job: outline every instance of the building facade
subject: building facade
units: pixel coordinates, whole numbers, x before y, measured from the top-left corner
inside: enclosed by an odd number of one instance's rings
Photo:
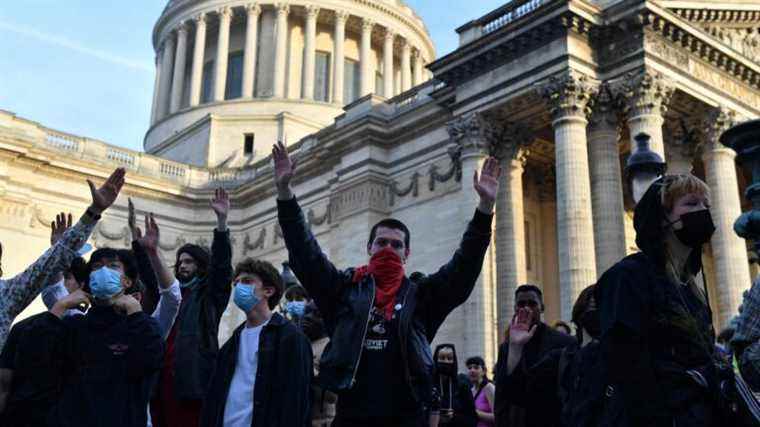
[[[651,136],[651,148],[665,157],[670,173],[695,173],[712,187],[712,213],[718,229],[705,253],[705,280],[717,324],[723,326],[736,310],[755,270],[745,244],[731,229],[744,205],[742,194],[748,179],[735,163],[735,153],[718,142],[719,135],[733,123],[760,116],[760,6],[750,1],[652,1],[516,0],[458,28],[460,47],[438,59],[421,20],[399,0],[372,1],[358,0],[294,1],[273,4],[225,0],[171,0],[156,26],[157,72],[152,118],[143,154],[48,128],[10,113],[0,113],[0,240],[4,245],[4,271],[18,272],[48,245],[47,225],[57,211],[82,211],[89,200],[85,178],[103,178],[117,165],[129,169],[124,194],[133,198],[139,212],[155,212],[161,228],[161,248],[165,259],[172,263],[175,250],[186,241],[208,245],[215,219],[207,203],[218,185],[231,191],[234,261],[250,255],[279,264],[287,257],[277,219],[269,148],[283,138],[300,165],[294,188],[324,251],[340,267],[366,263],[366,237],[371,226],[383,217],[396,216],[412,229],[409,271],[433,272],[452,255],[477,202],[470,178],[488,155],[499,157],[504,171],[496,209],[493,239],[473,296],[450,316],[437,336],[437,342],[454,342],[464,356],[483,355],[490,367],[511,316],[515,286],[530,282],[544,288],[547,320],[568,319],[574,298],[619,259],[635,250],[631,199],[620,167],[634,150],[633,137],[642,132]],[[93,236],[94,246],[127,246],[126,196],[104,216]],[[243,317],[231,304],[219,335],[226,338]]]

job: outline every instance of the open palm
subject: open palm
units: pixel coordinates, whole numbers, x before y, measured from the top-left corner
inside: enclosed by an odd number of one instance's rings
[[[96,188],[93,182],[89,180],[87,180],[88,185],[90,188],[92,200],[92,207],[98,215],[111,206],[115,201],[125,181],[125,176],[126,172],[124,168],[117,168],[102,185],[101,187]]]
[[[531,325],[531,316],[529,311],[524,308],[520,308],[514,317],[510,327],[509,336],[509,343],[516,345],[524,345],[528,343],[535,333],[537,326],[535,325]]]
[[[218,217],[222,217],[226,218],[228,214],[230,207],[230,201],[228,193],[222,188],[215,189],[215,197],[211,202],[211,206],[214,211]]]
[[[501,173],[501,169],[498,163],[498,160],[492,157],[488,157],[485,161],[481,169],[480,175],[476,172],[474,175],[474,187],[483,202],[490,204],[493,204],[495,201],[499,185],[498,179]]]
[[[284,188],[288,187],[295,173],[296,163],[289,155],[285,146],[280,140],[273,148],[272,153],[274,164],[275,182],[278,188]]]

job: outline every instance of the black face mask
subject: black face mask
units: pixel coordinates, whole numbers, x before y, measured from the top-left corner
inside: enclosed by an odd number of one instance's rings
[[[437,370],[440,375],[444,375],[452,377],[456,375],[456,367],[454,363],[448,362],[442,362],[438,361],[440,362],[436,362],[436,366]]]
[[[709,210],[705,209],[688,213],[679,216],[682,223],[682,228],[678,230],[674,229],[674,233],[679,240],[685,245],[694,249],[698,248],[709,241],[716,229]]]
[[[598,310],[592,310],[584,313],[581,317],[580,322],[580,326],[584,329],[594,338],[599,338],[601,331],[600,318]]]

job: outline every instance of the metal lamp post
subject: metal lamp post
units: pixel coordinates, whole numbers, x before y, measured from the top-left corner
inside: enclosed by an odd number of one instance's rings
[[[734,225],[734,230],[741,238],[753,240],[756,252],[760,249],[760,120],[753,120],[736,125],[723,133],[719,139],[722,144],[736,151],[738,159],[744,168],[748,168],[752,174],[752,183],[746,188],[745,197],[752,203],[752,209],[739,216]]]
[[[626,179],[630,184],[633,201],[636,203],[641,199],[651,184],[662,175],[663,175],[666,169],[666,164],[660,155],[650,150],[649,145],[651,139],[649,135],[644,133],[640,133],[634,137],[637,146],[636,152],[629,157],[626,163],[625,172]]]

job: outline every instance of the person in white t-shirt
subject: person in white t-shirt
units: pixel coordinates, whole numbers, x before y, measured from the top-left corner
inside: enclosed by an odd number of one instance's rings
[[[283,293],[283,285],[278,271],[268,262],[247,258],[238,264],[234,273],[234,302],[246,315],[246,321],[237,328],[231,337],[219,351],[216,368],[202,414],[201,426],[216,427],[304,427],[310,425],[310,385],[312,377],[312,354],[309,340],[297,327],[277,313],[271,312],[277,305]]]

